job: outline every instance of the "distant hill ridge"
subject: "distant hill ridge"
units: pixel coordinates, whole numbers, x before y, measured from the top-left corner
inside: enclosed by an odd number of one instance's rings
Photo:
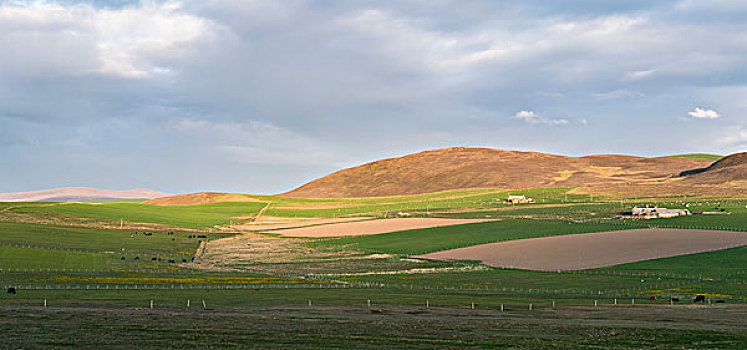
[[[65,188],[60,188],[36,191],[8,193],[0,193],[0,202],[27,202],[40,201],[59,202],[70,201],[93,200],[118,199],[148,199],[167,196],[171,194],[145,189],[137,189],[120,191],[116,190],[107,190],[88,187],[67,187]]]
[[[599,155],[579,157],[571,157],[533,152],[508,151],[486,148],[454,147],[417,153],[400,157],[381,160],[342,170],[303,185],[282,195],[296,197],[329,197],[333,198],[386,196],[425,193],[456,189],[481,188],[497,188],[512,189],[546,187],[573,187],[616,184],[651,184],[672,181],[682,172],[709,166],[711,161],[686,157],[662,157],[652,158],[616,155]]]

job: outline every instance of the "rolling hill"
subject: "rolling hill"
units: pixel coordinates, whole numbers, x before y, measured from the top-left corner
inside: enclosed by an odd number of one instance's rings
[[[195,205],[215,203],[226,202],[261,202],[258,200],[246,195],[231,193],[199,192],[201,193],[196,193],[156,198],[151,199],[142,203],[143,204],[151,205],[172,206]]]
[[[533,152],[506,151],[486,148],[456,147],[422,152],[397,158],[386,159],[339,171],[308,183],[282,195],[294,197],[326,197],[331,198],[387,196],[435,192],[453,189],[492,188],[514,189],[544,187],[584,187],[590,190],[611,185],[623,185],[628,186],[673,184],[680,180],[677,175],[684,171],[708,167],[710,161],[685,157],[665,157],[651,158],[615,155],[602,155],[579,157],[571,157]]]
[[[725,157],[715,162],[708,167],[684,172],[679,175],[685,177],[687,182],[706,184],[719,184],[726,183],[738,186],[747,184],[747,152],[742,152]]]
[[[87,187],[68,187],[66,188],[60,188],[28,192],[0,193],[0,202],[61,202],[91,200],[122,199],[147,199],[168,196],[170,194],[146,189],[139,189],[120,191],[99,189]]]

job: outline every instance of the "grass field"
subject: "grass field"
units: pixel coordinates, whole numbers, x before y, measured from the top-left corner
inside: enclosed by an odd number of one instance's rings
[[[690,159],[703,160],[714,161],[714,162],[724,157],[725,156],[719,155],[700,153],[694,153],[692,154],[686,154],[667,156],[668,157],[686,158]]]
[[[350,295],[346,293],[317,293],[311,290],[303,295],[289,295],[283,290],[270,293],[257,293],[251,299],[229,292],[206,296],[209,309],[202,309],[199,303],[205,295],[183,294],[167,303],[156,294],[139,293],[111,295],[105,297],[136,301],[139,308],[107,307],[93,302],[108,292],[99,292],[92,298],[90,292],[60,294],[47,309],[39,306],[1,306],[0,326],[4,331],[0,346],[16,348],[98,348],[102,347],[151,349],[170,348],[271,348],[338,349],[361,348],[394,349],[472,348],[636,349],[659,348],[678,349],[738,349],[746,346],[744,308],[633,308],[627,307],[543,308],[527,311],[526,305],[508,303],[502,312],[479,303],[476,311],[468,308],[470,298],[466,295],[461,301],[467,305],[443,306],[436,303],[427,310],[422,303],[405,306],[373,304],[377,313],[370,312],[361,297],[374,297],[379,295]],[[237,300],[249,302],[240,306],[227,307],[215,306],[214,300]],[[271,300],[266,303],[284,301],[284,306],[252,306],[252,300]],[[156,298],[155,309],[146,309],[149,298]],[[305,303],[308,298],[319,303],[309,307]],[[187,309],[186,298],[197,302]],[[31,296],[38,305],[40,296]],[[384,299],[403,295],[384,295]]]
[[[474,262],[425,261],[410,259],[408,255],[499,241],[655,226],[747,230],[747,200],[740,198],[643,198],[616,200],[567,193],[570,189],[538,189],[512,192],[536,198],[535,204],[510,206],[501,201],[509,192],[498,190],[465,190],[413,196],[355,199],[308,199],[255,196],[259,203],[232,203],[177,207],[160,207],[130,203],[76,204],[0,203],[0,286],[15,286],[18,295],[0,295],[0,326],[5,332],[0,347],[31,348],[89,347],[190,348],[194,347],[291,348],[521,348],[596,349],[685,348],[730,349],[747,348],[747,325],[743,316],[747,301],[747,247],[743,247],[575,272],[539,272],[485,267]],[[266,202],[273,202],[265,214],[276,216],[330,217],[408,211],[413,216],[504,218],[502,221],[396,232],[378,235],[332,239],[288,240],[268,234],[255,237],[273,242],[294,242],[291,247],[299,252],[296,258],[280,262],[234,260],[234,269],[211,270],[180,263],[195,256],[202,239],[192,238],[195,228],[213,240],[238,234],[216,229],[255,216]],[[652,220],[609,220],[637,204],[654,204],[665,207],[731,213]],[[133,235],[134,229],[80,227],[94,223],[117,227],[120,220],[186,229],[151,230],[151,236]],[[705,293],[715,304],[692,306],[691,297]],[[679,305],[669,306],[669,296],[682,298]],[[657,302],[645,301],[651,294],[661,297]],[[313,255],[321,249],[326,255]]]
[[[618,230],[626,227],[595,223],[574,223],[555,221],[518,219],[461,225],[423,229],[405,231],[375,235],[343,238],[325,241],[322,244],[350,245],[352,248],[381,253],[408,254],[423,254],[443,250],[488,243],[519,239],[542,237],[558,235]]]
[[[128,203],[106,203],[102,204],[84,203],[68,203],[66,204],[38,206],[30,205],[13,209],[13,213],[29,213],[35,215],[58,215],[63,217],[84,218],[91,218],[118,225],[122,219],[128,223],[147,223],[158,224],[173,227],[196,228],[211,228],[217,225],[228,225],[233,217],[250,217],[257,214],[266,203],[223,203],[189,206],[156,206]]]

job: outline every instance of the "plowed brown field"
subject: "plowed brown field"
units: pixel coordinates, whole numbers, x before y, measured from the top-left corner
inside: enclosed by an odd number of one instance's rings
[[[289,237],[312,237],[314,238],[325,237],[369,235],[400,231],[414,229],[426,228],[492,221],[499,219],[456,219],[434,218],[395,218],[393,219],[384,219],[342,223],[324,225],[291,229],[272,231],[274,233]]]
[[[620,231],[592,233],[527,239],[487,244],[438,252],[417,256],[419,258],[442,260],[478,260],[487,265],[498,267],[545,271],[570,270],[578,270],[616,265],[626,263],[723,249],[747,245],[747,232],[650,228]]]

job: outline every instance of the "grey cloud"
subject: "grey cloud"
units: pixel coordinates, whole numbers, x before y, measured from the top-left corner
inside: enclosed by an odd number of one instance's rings
[[[170,192],[206,190],[279,191],[345,166],[430,148],[460,145],[474,145],[564,153],[726,152],[739,150],[747,105],[742,98],[747,81],[747,41],[739,34],[747,30],[747,22],[733,20],[739,4],[726,1],[709,4],[684,1],[567,1],[563,2],[459,1],[291,1],[187,0],[163,2],[115,1],[32,3],[24,8],[16,2],[0,2],[0,54],[0,122],[8,141],[0,145],[0,158],[16,165],[0,176],[2,192],[58,185],[100,185],[104,187],[151,187]],[[721,116],[706,123],[677,122],[696,106],[717,110]],[[521,122],[510,118],[527,107],[542,113]],[[695,145],[677,141],[703,135],[711,138]],[[55,6],[64,16],[54,19],[43,6]],[[693,20],[699,10],[709,14],[705,21]],[[618,121],[626,120],[630,126],[621,130]],[[722,9],[737,6],[732,14]]]

